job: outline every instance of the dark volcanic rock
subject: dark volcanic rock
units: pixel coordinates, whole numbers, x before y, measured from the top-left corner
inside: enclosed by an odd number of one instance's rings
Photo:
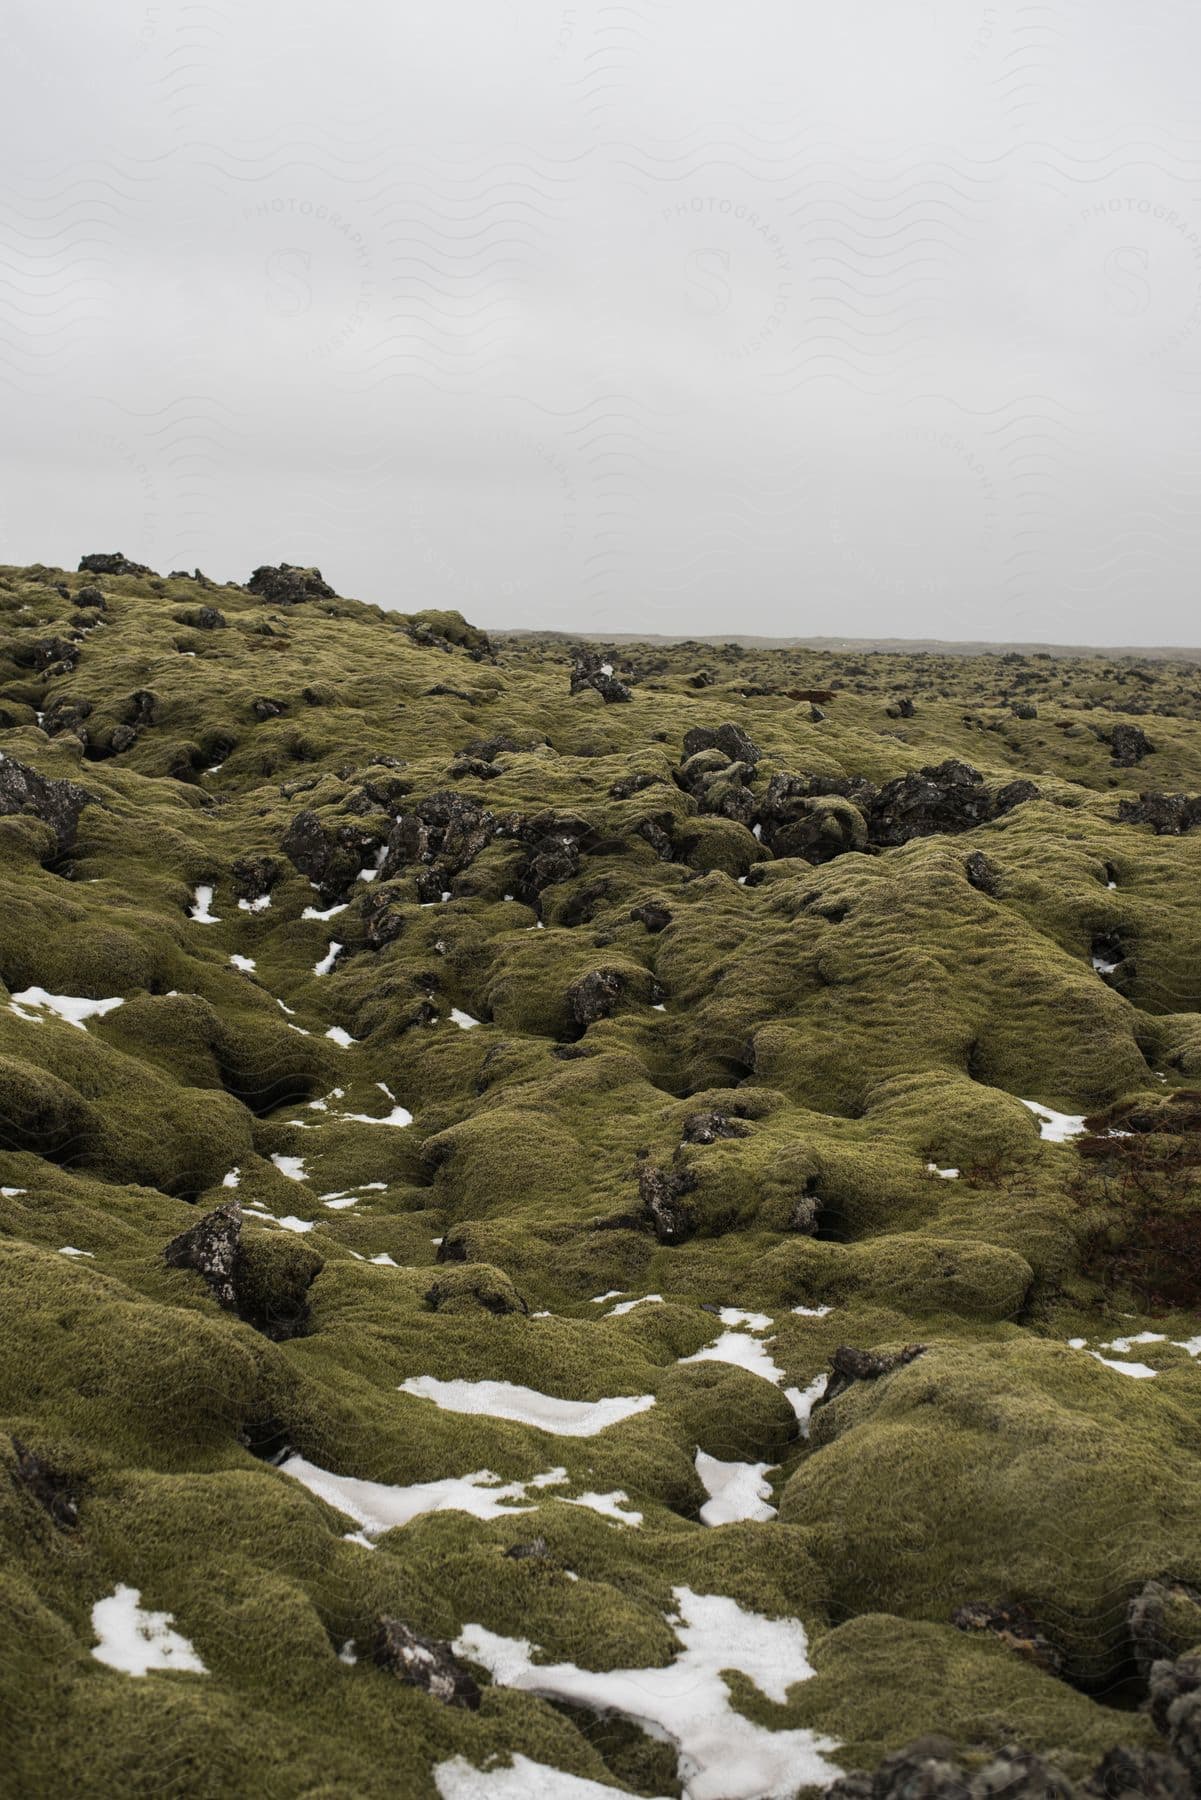
[[[911,1362],[924,1353],[926,1346],[919,1344],[910,1344],[898,1351],[880,1353],[840,1345],[830,1358],[832,1372],[824,1392],[815,1405],[826,1405],[843,1393],[856,1381],[878,1379]]]
[[[684,1197],[696,1188],[696,1177],[686,1167],[676,1166],[665,1168],[646,1161],[639,1170],[639,1195],[643,1210],[661,1243],[681,1243],[692,1233],[693,1217]]]
[[[1140,794],[1137,800],[1123,798],[1119,803],[1118,822],[1136,824],[1150,824],[1157,835],[1180,835],[1201,823],[1201,796],[1147,792]]]
[[[293,818],[280,847],[296,868],[320,889],[323,899],[329,904],[344,898],[373,853],[378,849],[378,839],[362,827],[345,824],[326,828],[313,810],[306,809]]]
[[[66,852],[74,843],[79,817],[85,806],[95,802],[95,797],[80,786],[67,780],[44,777],[16,760],[4,756],[0,758],[0,815],[26,814],[37,817],[54,830],[60,852]]]
[[[631,690],[605,667],[600,656],[594,651],[584,648],[573,648],[572,653],[572,672],[570,682],[570,691],[573,695],[585,688],[593,688],[608,704],[626,702],[632,698]]]
[[[232,863],[231,870],[237,897],[252,902],[269,893],[282,873],[281,866],[275,858],[265,855],[239,857]]]
[[[1121,1747],[1110,1750],[1084,1782],[1074,1783],[1038,1754],[1005,1744],[990,1760],[968,1773],[950,1739],[931,1734],[885,1757],[874,1771],[843,1776],[827,1789],[828,1800],[1189,1800],[1194,1793],[1185,1770],[1176,1759],[1139,1749]]]
[[[396,1618],[380,1617],[373,1646],[374,1662],[407,1685],[418,1687],[446,1705],[476,1710],[480,1706],[481,1692],[473,1676],[454,1656],[448,1643],[427,1637]]]
[[[976,769],[953,758],[941,764],[906,774],[886,784],[873,801],[868,812],[868,829],[872,843],[885,847],[898,846],[917,836],[965,831],[996,818],[1039,793],[1034,783],[1023,780],[1012,782],[993,797]]]
[[[16,1462],[12,1477],[15,1485],[26,1493],[41,1507],[60,1530],[70,1530],[78,1523],[79,1503],[79,1483],[55,1468],[15,1436],[12,1441]]]
[[[404,930],[405,920],[403,909],[405,899],[388,886],[382,888],[373,883],[364,895],[359,908],[367,947],[376,952],[397,939]]]
[[[964,866],[968,881],[972,887],[991,897],[995,897],[997,890],[997,871],[995,866],[981,851],[974,851],[965,859]]]
[[[762,751],[738,725],[728,722],[716,727],[693,727],[684,736],[681,756],[686,761],[701,752],[715,749],[731,761],[743,762],[753,767],[759,762]]]
[[[101,611],[106,610],[106,603],[102,590],[93,584],[85,584],[78,589],[74,596],[74,604],[80,608],[91,608]]]
[[[625,978],[621,971],[598,969],[590,971],[573,983],[568,991],[568,1002],[574,1022],[584,1031],[597,1020],[611,1015],[625,988]]]
[[[65,732],[77,735],[86,747],[89,740],[85,722],[92,714],[94,710],[92,702],[84,698],[67,695],[59,695],[54,698],[42,714],[42,729],[51,737]]]
[[[1182,1582],[1169,1580],[1149,1580],[1127,1606],[1127,1619],[1139,1673],[1146,1680],[1154,1662],[1167,1659],[1201,1642],[1201,1590]]]
[[[1113,727],[1108,737],[1115,766],[1128,768],[1136,766],[1146,755],[1154,753],[1155,747],[1140,727],[1127,723],[1119,723]]]
[[[379,879],[386,881],[416,865],[415,876],[418,899],[423,902],[437,901],[450,889],[453,879],[468,867],[498,832],[498,822],[494,815],[470,797],[444,790],[434,793],[397,818],[389,834]]]
[[[81,558],[77,571],[103,575],[126,576],[148,576],[154,573],[148,566],[133,562],[118,551],[117,553],[91,553]]]
[[[277,566],[263,565],[254,570],[247,585],[247,591],[277,604],[290,605],[314,598],[335,598],[335,590],[324,581],[320,569],[283,563]]]
[[[234,1270],[238,1254],[242,1221],[242,1210],[238,1200],[232,1200],[204,1216],[198,1223],[170,1241],[164,1249],[163,1256],[169,1266],[194,1270],[205,1280],[220,1305],[226,1310],[237,1310]]]
[[[685,1120],[682,1134],[684,1142],[695,1144],[710,1144],[721,1139],[738,1138],[749,1135],[750,1128],[743,1120],[730,1117],[716,1110],[693,1113]]]
[[[1183,1656],[1174,1662],[1165,1660],[1155,1662],[1150,1670],[1148,1711],[1157,1728],[1167,1739],[1174,1754],[1185,1767],[1201,1792],[1201,1654]]]

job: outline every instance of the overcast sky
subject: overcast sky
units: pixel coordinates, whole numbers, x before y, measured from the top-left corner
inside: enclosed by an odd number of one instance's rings
[[[1194,92],[1201,17],[1181,0],[999,0],[578,0],[350,0],[350,4],[15,0],[0,121],[7,184],[0,196],[0,561],[74,563],[96,548],[242,581],[260,561],[317,562],[338,591],[407,610],[451,604],[485,626],[1196,644],[1201,508],[1201,129]]]

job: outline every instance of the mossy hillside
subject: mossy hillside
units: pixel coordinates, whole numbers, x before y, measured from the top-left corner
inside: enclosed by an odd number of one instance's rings
[[[1198,840],[1118,820],[1120,799],[1201,788],[1201,725],[1187,665],[634,646],[607,651],[634,698],[620,707],[571,686],[562,644],[487,641],[452,615],[401,615],[322,595],[290,605],[196,579],[1,570],[3,756],[88,793],[72,833],[28,810],[0,817],[0,1162],[6,1429],[79,1484],[79,1524],[60,1530],[19,1481],[4,1482],[5,1601],[23,1647],[11,1671],[23,1792],[427,1792],[442,1757],[524,1754],[616,1786],[674,1792],[672,1764],[640,1734],[493,1685],[478,1714],[446,1710],[371,1666],[368,1643],[381,1612],[450,1638],[472,1619],[595,1669],[669,1661],[671,1588],[681,1582],[808,1625],[817,1673],[779,1710],[734,1676],[737,1705],[763,1722],[829,1731],[853,1768],[935,1726],[977,1748],[1018,1736],[1073,1771],[1149,1730],[1100,1691],[1131,1665],[1125,1606],[1147,1578],[1196,1580],[1195,1419],[1194,1315],[1179,1294],[1148,1312],[1120,1170],[1042,1137],[1024,1099],[1076,1113],[1185,1088],[1201,1066],[1194,902]],[[388,1484],[566,1471],[506,1519],[429,1514],[363,1548],[345,1518],[250,1452],[249,1445]],[[987,824],[873,844],[853,796],[951,757],[973,764],[989,796],[1028,775],[1039,790]],[[586,1439],[443,1409],[400,1388],[416,1376],[515,1382],[570,1399],[653,1394],[654,1407]],[[128,1678],[91,1658],[90,1606],[122,1581],[174,1616],[211,1673]],[[164,1244],[233,1195],[241,1202],[246,1311],[304,1305],[303,1332],[278,1342],[219,1305],[199,1273],[163,1264]],[[771,1465],[777,1521],[703,1528],[695,1450]],[[851,786],[807,802],[833,821],[814,862],[773,852],[751,828],[777,775]],[[1024,1602],[1088,1693],[949,1623],[957,1604]],[[919,1341],[918,1361],[818,1408],[806,1440],[783,1389],[812,1385],[840,1344],[892,1349]],[[779,1382],[695,1354],[721,1336],[720,1305],[759,1311]],[[418,808],[445,817],[446,797],[492,815],[471,853],[406,854]],[[1152,1380],[1133,1381],[1077,1348],[1147,1331]],[[6,996],[29,989],[124,1004],[78,1027]],[[339,849],[322,873],[296,866],[283,845],[302,810]],[[1180,1126],[1160,1135],[1183,1231],[1193,1216]],[[689,732],[729,725],[748,736],[754,761],[686,748]],[[641,1526],[602,1517],[571,1499],[621,1491]],[[613,1316],[608,1293],[665,1297]],[[192,916],[199,886],[212,887],[211,924]],[[665,1180],[677,1218],[650,1205]],[[503,1555],[541,1536],[546,1556]]]

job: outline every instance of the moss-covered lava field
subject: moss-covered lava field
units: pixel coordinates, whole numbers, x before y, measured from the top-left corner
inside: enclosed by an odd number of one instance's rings
[[[401,612],[338,597],[313,569],[261,568],[244,587],[151,572],[117,554],[0,572],[0,1455],[4,1794],[582,1800],[609,1793],[706,1800],[785,1796],[1189,1796],[1201,1776],[1201,669],[1172,659],[838,652],[488,637],[451,612]]]

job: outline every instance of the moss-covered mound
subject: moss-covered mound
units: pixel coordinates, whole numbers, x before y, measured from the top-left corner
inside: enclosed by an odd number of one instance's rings
[[[754,1800],[926,1762],[897,1756],[934,1732],[960,1785],[1011,1753],[1064,1791],[1101,1792],[1118,1766],[1196,1781],[1201,1609],[1201,715],[1194,669],[1164,661],[936,656],[490,639],[449,611],[394,612],[340,598],[318,569],[259,567],[243,587],[154,573],[116,553],[84,558],[80,571],[0,568],[0,1709],[7,1721],[4,1790],[34,1796],[624,1794]]]

